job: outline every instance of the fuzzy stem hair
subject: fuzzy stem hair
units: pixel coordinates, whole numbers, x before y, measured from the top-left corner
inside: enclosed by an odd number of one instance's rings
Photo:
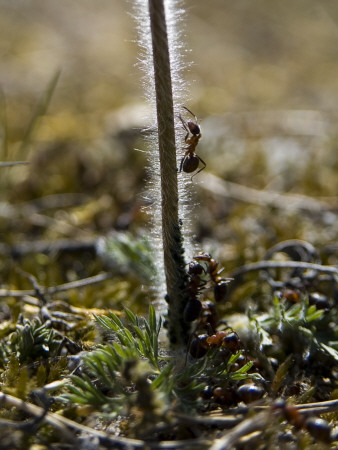
[[[179,218],[178,202],[179,198],[178,193],[174,114],[172,86],[169,49],[164,6],[163,0],[149,0],[149,11],[152,42],[155,89],[156,99],[159,156],[160,162],[161,188],[162,232],[164,264],[167,292],[169,333],[170,341],[173,346],[181,346],[186,345],[188,336],[188,328],[183,319],[183,312],[185,303],[186,277],[183,242]]]

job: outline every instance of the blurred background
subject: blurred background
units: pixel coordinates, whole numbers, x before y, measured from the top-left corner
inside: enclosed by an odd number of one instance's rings
[[[190,109],[200,118],[203,136],[197,151],[207,163],[206,169],[194,178],[194,208],[192,220],[197,249],[214,252],[229,272],[239,265],[262,258],[269,247],[284,239],[305,239],[318,248],[325,263],[337,264],[338,157],[337,130],[338,108],[338,4],[333,0],[322,2],[311,0],[235,0],[185,0],[182,20],[186,36],[185,44],[193,63],[186,73]],[[144,140],[140,130],[148,125],[144,119],[147,108],[137,61],[139,56],[135,23],[131,15],[132,2],[120,0],[47,1],[43,0],[0,0],[0,130],[1,136],[0,161],[29,161],[29,165],[0,169],[0,231],[2,284],[24,287],[25,281],[14,275],[8,257],[11,248],[29,243],[65,239],[76,242],[90,242],[114,230],[142,233],[149,221],[143,210],[145,203],[146,155],[134,149],[144,149]],[[75,259],[66,257],[61,261],[43,252],[33,259],[24,250],[20,265],[46,283],[57,283],[96,273],[102,266],[90,252]],[[57,270],[52,264],[59,261]]]

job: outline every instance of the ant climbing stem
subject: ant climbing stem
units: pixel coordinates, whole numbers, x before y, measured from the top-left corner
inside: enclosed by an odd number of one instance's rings
[[[227,294],[228,289],[227,284],[233,280],[232,278],[223,278],[219,276],[223,270],[223,268],[219,269],[219,265],[217,261],[212,258],[210,254],[204,252],[200,252],[197,256],[194,256],[194,260],[198,263],[203,260],[208,266],[207,271],[208,272],[212,282],[214,283],[214,297],[216,302],[222,302],[225,298]]]
[[[206,164],[202,158],[197,155],[195,151],[199,141],[202,136],[200,127],[198,124],[198,120],[194,113],[186,107],[182,107],[194,117],[195,121],[190,120],[186,121],[182,118],[181,113],[178,117],[182,123],[183,129],[187,132],[184,138],[184,142],[188,145],[182,149],[186,150],[185,154],[181,160],[180,164],[180,168],[179,172],[183,171],[187,173],[191,173],[198,169],[200,161],[204,166],[198,170],[195,174],[192,175],[191,179],[200,172],[206,168]]]
[[[208,349],[216,347],[221,348],[224,354],[225,348],[232,353],[238,352],[241,348],[241,344],[237,333],[232,328],[228,327],[224,330],[218,332],[218,327],[224,321],[219,321],[216,306],[211,300],[202,299],[204,296],[204,290],[210,288],[210,281],[214,289],[214,299],[216,303],[222,302],[226,298],[227,290],[227,284],[233,279],[229,278],[224,278],[220,276],[223,269],[219,267],[219,264],[209,253],[201,252],[195,256],[189,264],[187,272],[188,282],[185,291],[187,301],[184,309],[183,316],[185,322],[189,323],[196,322],[192,327],[193,331],[189,338],[185,363],[187,365],[188,357],[188,353],[195,358],[201,358],[207,353]],[[206,329],[208,334],[204,334]],[[201,334],[202,329],[204,333]]]

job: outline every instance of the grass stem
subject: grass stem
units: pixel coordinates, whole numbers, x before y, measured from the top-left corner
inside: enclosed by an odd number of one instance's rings
[[[169,333],[170,341],[173,346],[179,346],[186,345],[188,337],[188,328],[183,319],[183,313],[185,302],[185,296],[186,278],[185,263],[183,255],[184,251],[178,209],[178,194],[175,131],[173,99],[169,49],[164,4],[163,0],[149,0],[149,9],[152,44],[157,115],[158,141],[160,162],[161,190],[162,232],[163,240],[164,266],[167,290]]]

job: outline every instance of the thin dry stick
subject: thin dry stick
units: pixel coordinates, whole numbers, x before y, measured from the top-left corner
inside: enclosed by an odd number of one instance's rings
[[[105,273],[105,272],[94,276],[79,280],[70,282],[60,285],[53,287],[40,287],[41,293],[44,295],[53,295],[53,294],[73,289],[77,289],[89,286],[98,283],[102,282],[113,277],[112,273]],[[20,290],[0,289],[0,297],[17,297],[32,296],[36,295],[36,289],[24,290]]]
[[[307,413],[311,412],[316,414],[320,414],[338,411],[338,401],[336,398],[335,400],[331,400],[327,401],[310,403],[304,404],[294,405],[295,408],[301,411],[307,412]]]
[[[309,270],[314,270],[323,273],[335,275],[338,275],[338,267],[334,266],[329,266],[306,262],[300,261],[264,261],[248,264],[237,269],[230,275],[235,278],[243,275],[250,272],[255,271],[273,269],[279,268],[284,269],[291,268]]]
[[[206,427],[210,426],[213,427],[217,427],[220,429],[231,428],[242,422],[245,418],[245,416],[252,415],[253,412],[257,412],[271,411],[271,405],[255,405],[251,406],[240,406],[231,410],[230,414],[222,413],[212,413],[208,415],[189,415],[177,413],[175,417],[182,423],[201,424]],[[316,416],[338,411],[338,400],[327,401],[304,404],[296,404],[292,406],[298,410],[300,414],[307,415],[311,414]]]
[[[266,409],[254,416],[244,420],[230,431],[225,432],[223,436],[216,440],[209,450],[226,450],[235,447],[239,440],[244,437],[249,435],[254,432],[260,431],[264,431],[267,425],[271,424],[272,416],[271,407],[261,406],[252,408],[255,410]],[[312,404],[296,405],[293,406],[302,414],[308,416],[309,414],[320,415],[325,413],[338,411],[338,403],[337,399],[332,401],[311,403]],[[218,424],[219,427],[222,424]]]
[[[44,409],[33,404],[25,402],[13,396],[0,392],[0,402],[5,405],[15,407],[23,411],[36,417],[40,417],[45,422],[58,429],[61,434],[68,442],[72,442],[76,441],[76,436],[69,431],[72,429],[98,438],[101,445],[117,448],[113,445],[120,447],[137,448],[144,448],[144,441],[121,437],[115,437],[103,432],[94,429],[84,425],[79,424],[73,421],[55,413],[49,412],[46,413]]]
[[[249,418],[243,421],[232,430],[220,438],[216,440],[209,450],[225,450],[233,448],[239,439],[254,432],[264,430],[271,420],[271,415],[267,412],[262,412],[251,418]]]
[[[178,208],[178,195],[174,117],[172,87],[168,41],[163,0],[149,0],[149,9],[152,39],[153,57],[155,84],[159,151],[160,159],[161,189],[162,229],[165,273],[169,307],[168,308],[169,335],[171,344],[175,346],[185,346],[188,339],[188,328],[183,319],[183,312],[185,300],[184,295],[186,282],[185,263],[183,256],[182,236],[179,223]]]
[[[3,167],[10,167],[20,165],[26,165],[30,163],[27,161],[14,161],[12,162],[0,162],[0,168]]]
[[[338,207],[338,197],[331,197],[315,198],[298,194],[294,194],[282,193],[264,190],[259,190],[221,179],[221,178],[209,173],[204,173],[200,175],[201,182],[200,187],[215,196],[216,195],[262,206],[270,206],[284,210],[303,211],[314,213],[321,213],[327,211],[337,211]]]
[[[68,443],[75,444],[79,444],[75,434],[71,430],[81,434],[97,438],[101,446],[105,448],[120,448],[137,449],[141,448],[158,449],[171,449],[186,448],[190,446],[196,448],[200,447],[205,448],[209,442],[208,440],[198,439],[170,441],[154,442],[148,442],[138,439],[116,436],[92,428],[85,425],[80,424],[58,414],[51,412],[47,412],[42,408],[31,403],[25,402],[20,399],[10,395],[0,392],[0,403],[10,407],[14,407],[31,415],[52,426],[58,430],[60,434]],[[22,428],[23,423],[17,424],[13,421],[7,421],[7,423],[0,419],[0,425],[18,429]]]

